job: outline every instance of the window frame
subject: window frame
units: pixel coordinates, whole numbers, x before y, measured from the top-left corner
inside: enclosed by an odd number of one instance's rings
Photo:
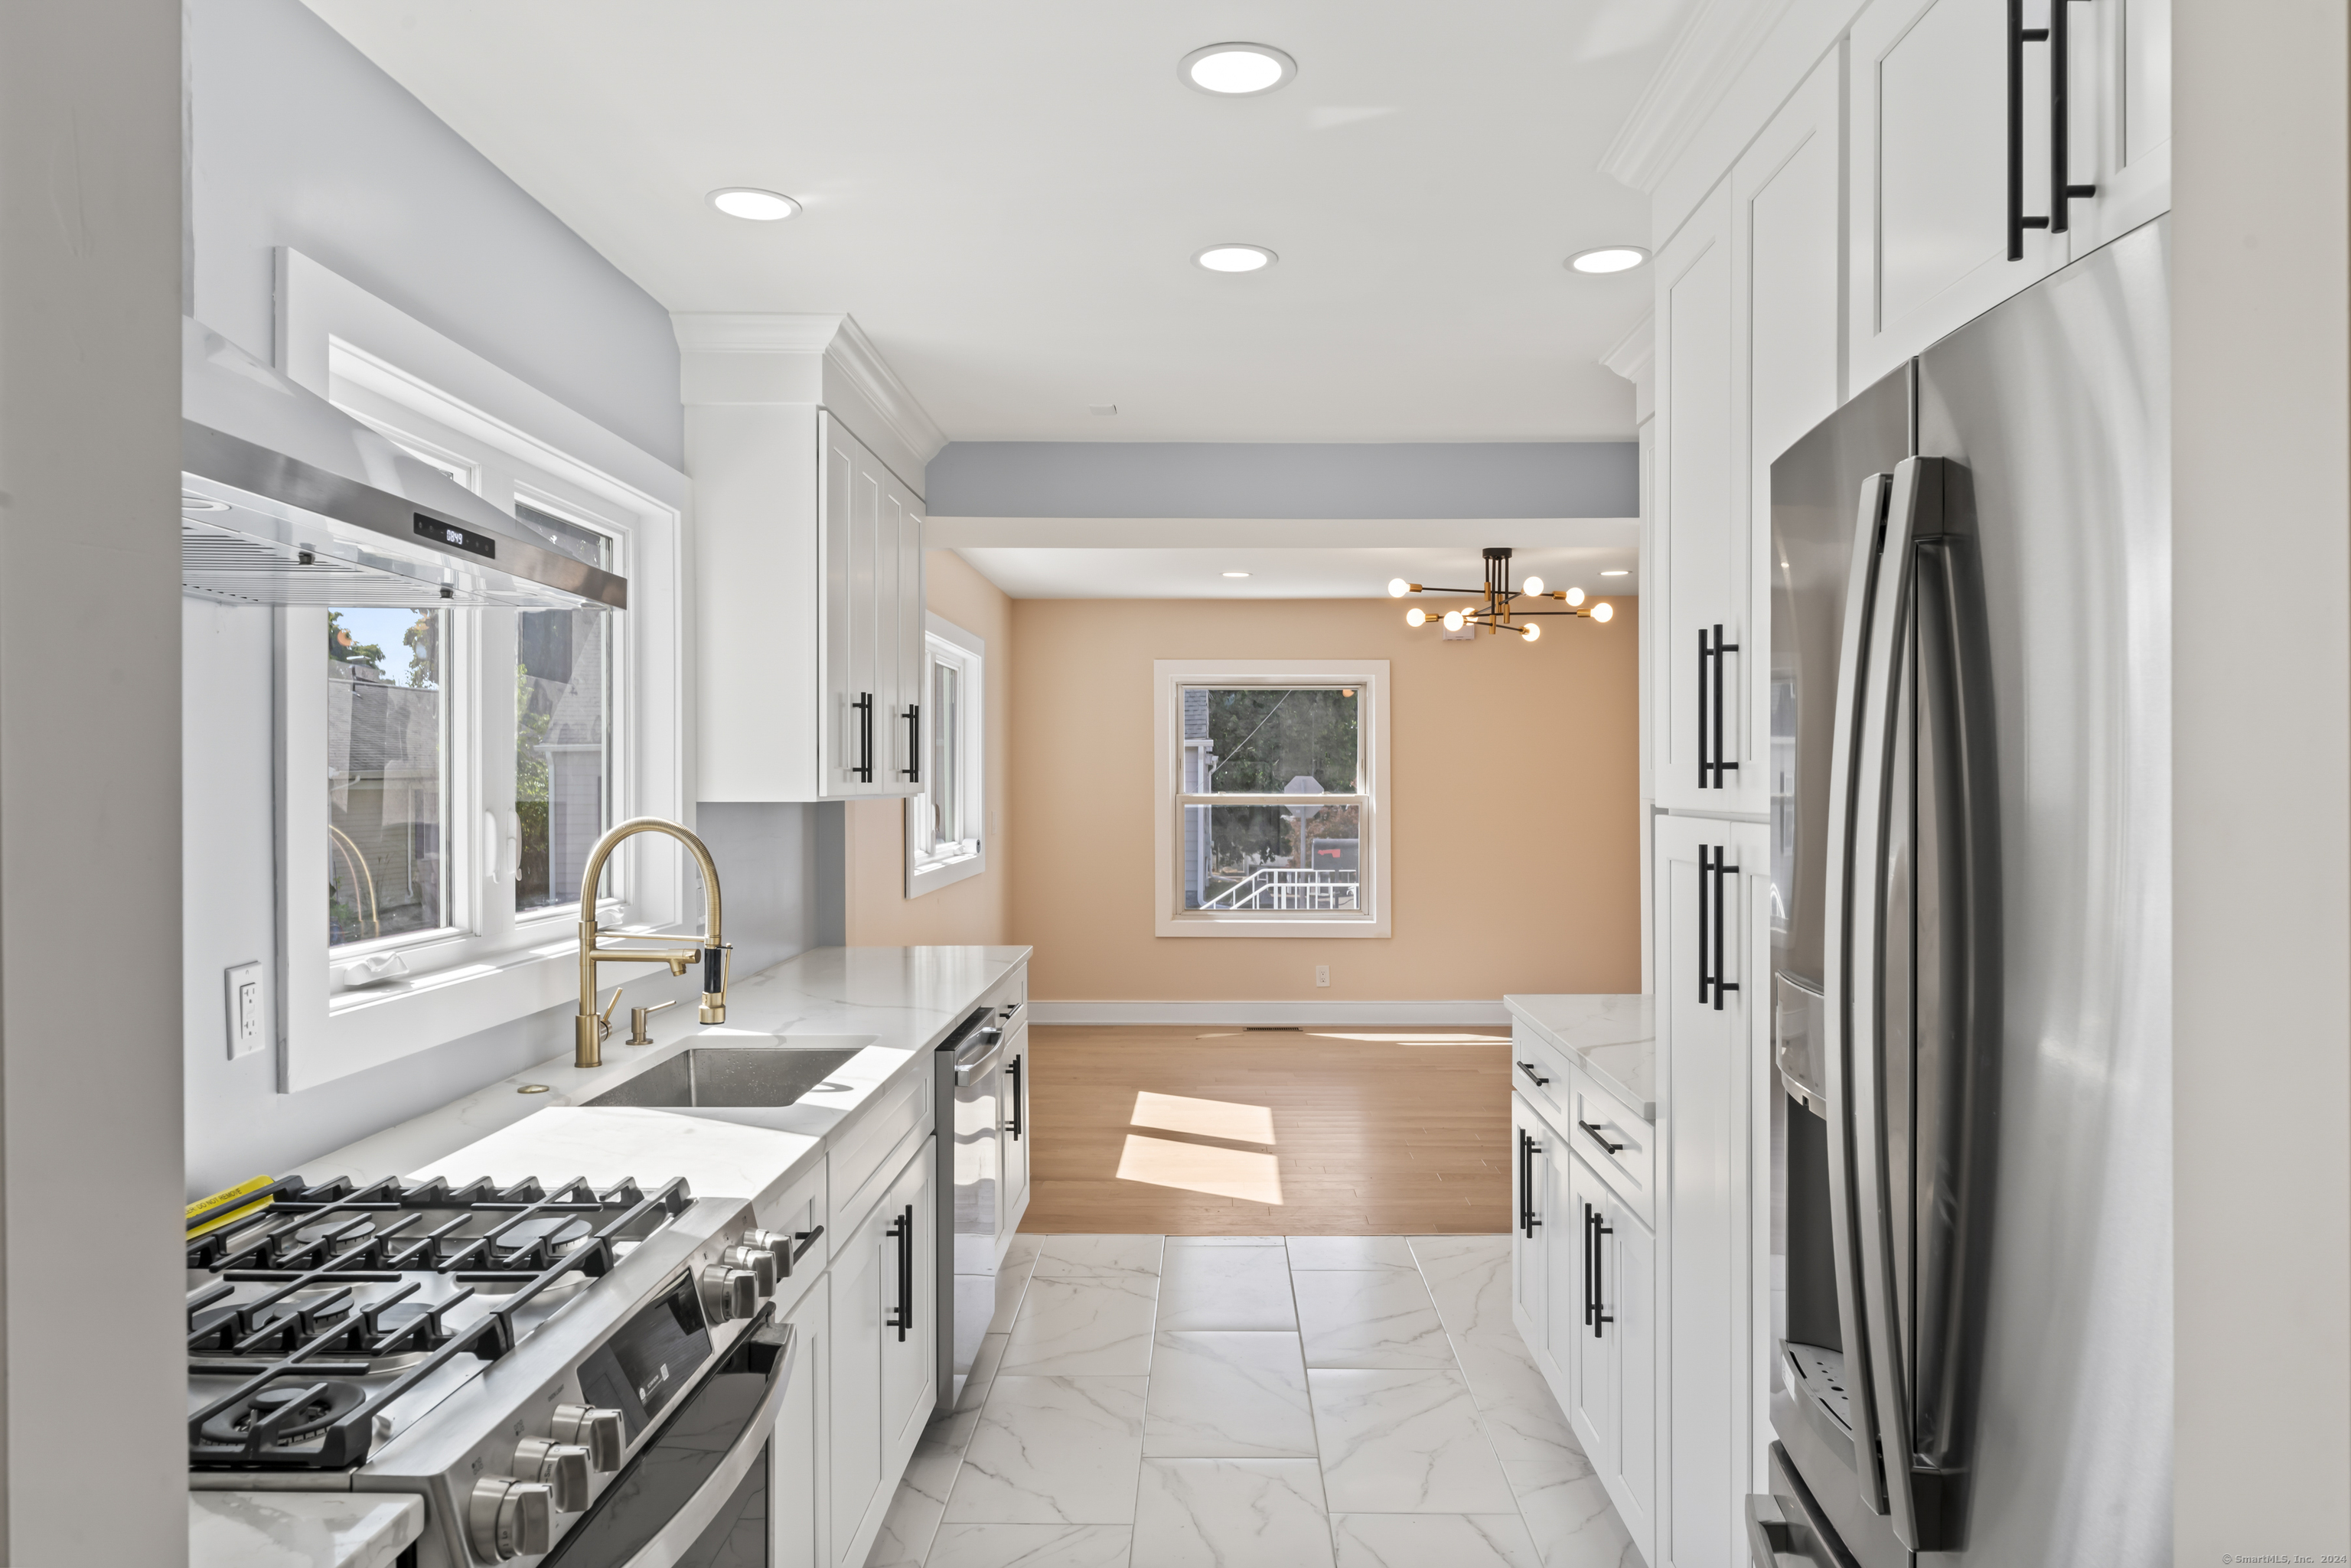
[[[1387,660],[1159,660],[1154,662],[1154,808],[1155,936],[1166,937],[1387,937],[1391,930],[1389,771],[1390,665]],[[1353,685],[1361,693],[1357,713],[1360,776],[1354,792],[1319,797],[1249,794],[1203,796],[1184,791],[1183,688],[1200,685],[1270,687]],[[1183,908],[1182,868],[1185,805],[1193,804],[1295,806],[1311,800],[1358,802],[1360,910],[1353,911],[1204,911]]]
[[[905,897],[911,900],[987,872],[986,790],[986,640],[934,613],[927,613],[921,688],[925,703],[933,687],[933,665],[943,661],[959,668],[962,675],[957,729],[959,816],[971,831],[952,852],[941,854],[926,847],[925,829],[931,798],[928,789],[904,800],[905,852]],[[925,757],[925,770],[935,775],[932,758]]]
[[[317,764],[325,742],[324,607],[277,610],[279,1089],[291,1092],[561,1004],[577,988],[577,900],[515,910],[519,831],[514,807],[517,611],[455,608],[449,612],[447,819],[443,838],[449,925],[329,948],[324,905],[327,803]],[[630,581],[630,610],[609,613],[609,821],[646,814],[692,821],[684,766],[682,530],[685,476],[291,250],[279,252],[280,365],[292,378],[437,465],[460,467],[475,494],[511,515],[517,501],[611,538],[611,570]],[[648,835],[630,841],[613,857],[599,924],[627,930],[698,929],[699,890],[685,857]],[[355,962],[391,958],[403,973],[357,987],[343,983]]]

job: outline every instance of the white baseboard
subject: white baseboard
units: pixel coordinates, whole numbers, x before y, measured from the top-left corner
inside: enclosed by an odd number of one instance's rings
[[[1183,1025],[1290,1027],[1344,1025],[1371,1026],[1508,1026],[1510,1016],[1499,998],[1476,1000],[1339,1001],[1245,1001],[1050,1000],[1030,998],[1029,1019],[1040,1025]]]

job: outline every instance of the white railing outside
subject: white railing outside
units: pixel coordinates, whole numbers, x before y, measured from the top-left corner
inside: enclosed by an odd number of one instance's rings
[[[1295,868],[1263,868],[1203,903],[1202,910],[1353,910],[1359,908],[1357,873],[1351,872],[1332,872]]]

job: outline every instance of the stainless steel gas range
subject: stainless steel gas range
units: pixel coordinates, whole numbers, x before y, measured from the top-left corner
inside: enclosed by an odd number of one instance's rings
[[[293,1177],[265,1209],[188,1243],[189,1446],[193,1489],[387,1491],[422,1495],[427,1524],[413,1552],[420,1568],[521,1562],[587,1568],[750,1568],[769,1563],[768,1441],[796,1354],[790,1329],[774,1322],[768,1297],[813,1239],[759,1230],[743,1199],[694,1199],[682,1179],[646,1191],[636,1185],[445,1183],[305,1186]]]

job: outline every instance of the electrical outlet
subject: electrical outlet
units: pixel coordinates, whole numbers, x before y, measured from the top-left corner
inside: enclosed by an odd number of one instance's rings
[[[1326,965],[1317,965],[1315,968],[1315,985],[1320,988],[1327,988],[1331,985],[1330,967]]]
[[[262,964],[256,962],[230,967],[226,972],[226,1013],[228,1058],[233,1061],[260,1051],[264,1042],[265,998]]]

